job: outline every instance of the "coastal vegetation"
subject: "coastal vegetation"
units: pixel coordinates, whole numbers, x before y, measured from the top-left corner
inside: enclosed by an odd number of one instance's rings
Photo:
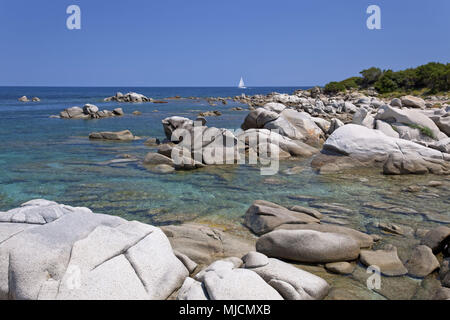
[[[324,90],[326,93],[333,94],[347,90],[354,89],[361,89],[375,88],[378,93],[394,96],[398,96],[409,93],[424,95],[435,94],[450,91],[450,63],[445,64],[434,62],[433,62],[413,68],[397,71],[389,70],[382,70],[376,67],[372,67],[361,71],[359,77],[352,77],[338,82],[334,81],[325,85]]]

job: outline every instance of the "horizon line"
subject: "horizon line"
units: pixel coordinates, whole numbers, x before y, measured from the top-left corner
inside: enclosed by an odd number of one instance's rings
[[[234,86],[134,86],[130,85],[122,86],[84,86],[70,85],[66,86],[56,85],[0,85],[0,88],[26,87],[31,88],[121,88],[119,87],[128,88],[234,88],[244,90],[248,89],[257,88],[271,88],[275,87],[284,88],[290,87],[288,88],[301,87],[312,88],[316,86],[323,87],[323,85],[275,85],[253,86],[247,86],[246,89],[242,89],[238,87]]]

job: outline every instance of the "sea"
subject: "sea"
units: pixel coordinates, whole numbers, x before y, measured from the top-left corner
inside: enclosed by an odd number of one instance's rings
[[[416,195],[404,191],[409,185],[425,185],[431,180],[440,179],[432,176],[384,176],[377,170],[367,170],[321,176],[310,167],[310,159],[296,159],[283,161],[277,174],[270,176],[261,175],[258,166],[246,165],[211,166],[193,171],[179,171],[169,174],[154,173],[139,162],[107,164],[111,160],[130,156],[143,159],[148,152],[156,152],[156,147],[145,146],[144,141],[150,137],[165,139],[161,119],[175,115],[195,119],[200,111],[221,110],[222,116],[207,118],[207,125],[221,128],[238,129],[248,113],[245,105],[232,101],[211,106],[203,97],[231,97],[244,94],[292,93],[302,87],[261,87],[242,89],[227,87],[97,87],[0,87],[0,211],[7,211],[31,199],[42,198],[73,206],[89,207],[95,212],[115,215],[156,225],[196,222],[225,228],[231,232],[243,233],[243,215],[254,200],[263,199],[287,206],[300,205],[318,208],[325,214],[321,222],[346,226],[370,233],[382,233],[375,223],[382,222],[395,223],[413,229],[434,227],[450,219],[449,206],[450,188],[439,190],[428,189]],[[66,108],[87,103],[94,104],[101,109],[123,108],[125,116],[91,120],[74,120],[51,118]],[[170,99],[164,104],[103,102],[105,98],[119,93],[137,92],[157,100],[175,96],[199,97],[203,99]],[[143,139],[130,142],[93,141],[88,138],[89,133],[96,131],[118,131],[126,129]],[[374,203],[392,204],[400,208],[396,213],[388,210],[380,210]],[[21,102],[17,99],[23,95],[40,98],[40,102]],[[230,110],[237,106],[244,107],[243,111]],[[141,111],[141,116],[132,115],[132,111]]]

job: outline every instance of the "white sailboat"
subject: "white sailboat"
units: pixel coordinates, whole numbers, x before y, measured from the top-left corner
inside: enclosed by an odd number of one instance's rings
[[[238,87],[238,88],[243,89],[247,88],[246,87],[244,83],[243,79],[241,76],[240,81]]]

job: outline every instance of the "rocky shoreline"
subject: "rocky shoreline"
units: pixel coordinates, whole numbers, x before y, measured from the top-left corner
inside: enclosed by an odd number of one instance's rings
[[[421,279],[411,292],[416,298],[439,299],[450,299],[449,265],[450,229],[442,226],[423,232],[421,243],[414,247],[406,261],[400,260],[395,247],[391,245],[374,249],[379,238],[350,228],[321,224],[319,210],[298,206],[289,209],[271,202],[260,200],[255,201],[244,215],[245,225],[257,235],[250,241],[204,225],[194,224],[171,225],[160,228],[134,221],[128,221],[118,217],[94,213],[88,208],[72,207],[41,199],[36,199],[23,204],[19,207],[0,214],[0,299],[149,299],[209,300],[266,299],[308,300],[325,299],[361,299],[374,292],[365,286],[367,277],[361,276],[366,267],[376,266],[381,273],[382,288],[372,289],[386,299],[393,294],[388,287],[399,281],[410,283]],[[347,289],[341,282],[359,284],[357,289]]]
[[[422,215],[442,226],[428,228],[404,226],[386,221],[374,221],[361,227],[348,227],[344,221],[355,212],[338,203],[311,202],[299,195],[297,205],[288,205],[255,199],[241,218],[249,236],[243,237],[200,223],[171,224],[158,227],[113,216],[94,213],[88,208],[72,207],[41,199],[32,200],[6,212],[0,212],[0,299],[178,299],[182,300],[267,299],[310,300],[317,299],[450,299],[450,229],[446,225],[450,220],[445,214],[434,214],[374,201],[363,205],[367,208],[413,217]],[[209,167],[224,165],[236,166],[253,152],[259,161],[275,159],[285,161],[300,158],[309,159],[308,165],[320,175],[341,174],[367,168],[377,170],[385,175],[430,174],[444,176],[450,174],[450,109],[448,97],[431,97],[426,100],[410,96],[386,100],[378,97],[375,92],[349,92],[331,96],[323,94],[319,87],[287,94],[277,94],[206,99],[211,104],[233,100],[249,106],[239,131],[207,126],[206,116],[221,116],[214,112],[201,115],[194,119],[171,115],[161,121],[166,140],[148,139],[143,144],[154,149],[142,158],[126,155],[106,163],[138,163],[156,174],[173,174],[181,170],[205,170]],[[99,119],[108,112],[88,103],[83,108],[74,107],[64,110],[59,117],[74,119]],[[129,130],[114,132],[93,132],[88,136],[92,140],[133,141],[139,139]],[[410,185],[404,192],[417,193],[423,189],[447,186],[447,177],[424,186]],[[150,102],[149,97],[117,95],[106,99],[122,102]],[[415,239],[405,249],[385,240],[384,236]],[[381,288],[368,288],[368,279],[378,270],[382,284]],[[73,288],[73,270],[81,275],[81,283]],[[289,175],[305,168],[294,168],[282,172]],[[193,146],[195,141],[201,141],[201,154]],[[111,114],[118,116],[124,114],[115,109]],[[225,162],[229,154],[233,162]],[[256,137],[256,144],[252,142],[249,137]]]
[[[167,118],[162,121],[167,142],[161,146],[158,153],[164,156],[148,155],[153,160],[148,164],[157,165],[171,165],[176,169],[188,169],[197,168],[207,165],[225,163],[222,161],[212,161],[207,157],[211,148],[218,154],[226,155],[234,153],[236,162],[240,161],[238,146],[240,142],[245,142],[247,155],[253,149],[248,144],[248,135],[255,135],[258,141],[264,141],[253,147],[261,157],[259,150],[266,149],[275,150],[281,160],[298,156],[307,157],[313,156],[312,167],[321,173],[338,172],[361,167],[380,167],[384,174],[420,174],[429,173],[446,175],[450,173],[450,107],[447,97],[434,97],[429,102],[417,97],[407,96],[386,101],[373,97],[367,97],[357,92],[328,97],[322,94],[319,87],[306,91],[296,91],[294,95],[276,94],[265,96],[242,97],[240,101],[249,104],[251,109],[241,125],[242,131],[237,133],[229,130],[206,126],[206,119],[200,116],[195,120],[177,116]],[[192,137],[203,140],[203,153],[199,158],[191,144],[188,145],[172,137],[173,133],[182,130],[188,131]],[[173,149],[188,149],[182,164],[172,165],[171,156]],[[213,141],[222,141],[228,138],[235,141],[230,145],[222,146]],[[194,133],[194,121],[201,122],[201,133]]]

